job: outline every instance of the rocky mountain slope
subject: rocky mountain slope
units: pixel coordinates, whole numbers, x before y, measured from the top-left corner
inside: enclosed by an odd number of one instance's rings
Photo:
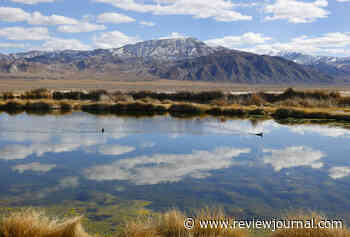
[[[282,57],[288,60],[290,60],[300,64],[311,66],[323,73],[338,77],[350,77],[350,57],[346,57],[340,58],[342,57],[320,56],[315,56],[294,52],[280,52],[273,55]]]
[[[201,56],[205,56],[213,53],[217,51],[216,49],[208,46],[204,43],[196,39],[192,38],[181,38],[179,39],[171,39],[155,40],[147,41],[139,43],[132,45],[127,45],[118,49],[114,49],[113,54],[123,57],[141,57],[147,59],[156,59],[165,61],[178,60],[188,58],[193,58]]]
[[[332,77],[321,74],[313,69],[279,57],[263,56],[239,51],[229,50],[223,50],[213,54],[192,59],[186,59],[178,61],[169,64],[165,67],[153,68],[153,72],[163,78],[182,80],[195,80],[218,81],[225,81],[239,83],[313,83],[323,82],[327,83],[332,82]]]
[[[239,51],[229,50],[222,47],[216,48],[209,47],[204,43],[193,38],[151,40],[115,49],[99,49],[88,51],[80,51],[70,50],[49,52],[35,51],[6,55],[0,55],[0,71],[4,74],[36,77],[41,74],[43,78],[58,74],[60,78],[68,77],[73,79],[79,77],[94,77],[119,79],[123,77],[129,80],[143,80],[151,78],[160,78],[183,80],[216,81],[227,81],[241,83],[290,83],[331,82],[331,78],[310,68],[278,57],[263,56]]]

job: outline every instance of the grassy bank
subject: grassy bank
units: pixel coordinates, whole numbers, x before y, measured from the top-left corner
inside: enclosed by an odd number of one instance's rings
[[[152,215],[152,218],[144,216],[132,221],[125,222],[120,233],[116,233],[114,237],[220,237],[311,237],[346,237],[350,236],[350,231],[346,227],[325,229],[315,228],[282,228],[275,231],[270,230],[258,231],[251,229],[229,228],[212,228],[209,226],[206,228],[200,227],[198,220],[230,220],[232,224],[234,219],[228,216],[223,212],[219,210],[212,211],[208,209],[204,209],[191,215],[196,222],[191,230],[185,229],[183,224],[188,216],[177,210],[172,210],[165,213]],[[81,223],[83,217],[65,218],[56,218],[47,216],[44,212],[31,209],[25,209],[20,211],[12,212],[3,215],[0,219],[0,237],[88,237],[92,236],[85,231]],[[296,220],[305,221],[315,219],[315,225],[328,218],[314,213],[299,213],[284,217],[285,220]]]
[[[77,111],[78,110],[96,114],[117,114],[162,115],[168,113],[174,116],[192,116],[205,115],[239,117],[257,117],[274,118],[280,120],[285,120],[290,118],[299,119],[310,119],[344,121],[345,122],[350,121],[350,97],[345,97],[336,92],[316,91],[296,91],[292,89],[288,89],[283,94],[259,93],[234,95],[232,94],[225,94],[219,91],[191,93],[192,92],[164,93],[159,93],[143,91],[126,93],[118,92],[108,92],[103,90],[93,91],[52,91],[45,89],[40,89],[21,93],[7,92],[0,94],[0,111],[5,111],[11,113],[19,113],[25,111],[31,113],[44,113]]]

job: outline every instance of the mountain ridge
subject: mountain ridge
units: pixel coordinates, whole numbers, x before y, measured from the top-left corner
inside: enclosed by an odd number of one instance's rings
[[[0,58],[0,72],[9,74],[28,73],[33,75],[42,74],[47,75],[56,74],[73,78],[78,75],[97,75],[102,77],[107,74],[110,79],[122,75],[130,75],[131,79],[145,80],[145,78],[155,77],[168,79],[210,81],[225,81],[243,83],[256,83],[275,82],[302,83],[330,82],[331,78],[322,73],[318,73],[308,66],[303,66],[277,57],[265,56],[219,47],[213,48],[194,38],[179,38],[177,39],[166,39],[145,41],[113,49],[97,49],[88,51],[70,50],[46,52],[42,51],[31,51],[23,53],[11,54]]]
[[[311,66],[322,73],[328,74],[332,76],[341,77],[350,77],[350,57],[343,57],[321,56],[317,56],[309,55],[297,52],[285,51],[280,51],[282,52],[273,53],[272,52],[273,56],[277,56],[282,57],[288,60],[290,60],[303,65]]]
[[[332,77],[318,73],[316,70],[312,69],[282,58],[264,55],[262,56],[251,53],[234,50],[223,50],[216,53],[191,59],[180,60],[159,69],[154,69],[156,74],[163,78],[167,78],[181,80],[191,80],[196,81],[205,79],[207,81],[222,81],[238,83],[265,83],[269,84],[274,83],[315,83],[319,82],[328,83],[332,83]]]

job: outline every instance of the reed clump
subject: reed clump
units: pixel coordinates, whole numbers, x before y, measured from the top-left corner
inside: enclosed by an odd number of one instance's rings
[[[280,119],[293,118],[300,119],[330,119],[335,120],[350,121],[350,117],[348,113],[344,112],[350,105],[350,97],[341,96],[338,92],[317,91],[298,91],[290,88],[280,94],[264,93],[265,92],[241,94],[225,94],[219,91],[193,92],[160,93],[148,91],[130,92],[123,93],[119,91],[111,93],[104,90],[82,91],[52,91],[45,89],[38,89],[20,94],[14,94],[10,92],[5,92],[1,94],[0,111],[5,111],[11,113],[16,113],[25,111],[33,113],[46,113],[58,110],[62,112],[66,112],[74,110],[82,110],[91,113],[106,114],[110,113],[117,114],[155,115],[160,114],[169,113],[174,116],[195,116],[205,114],[216,116],[247,117],[248,116],[270,116]]]
[[[121,233],[120,237],[220,237],[246,237],[250,236],[248,231],[243,229],[219,228],[201,228],[198,223],[190,230],[184,228],[184,221],[186,220],[186,216],[181,212],[177,210],[172,210],[165,213],[156,216],[151,219],[147,218],[141,219],[127,223],[122,234]],[[203,219],[228,220],[224,213],[219,210],[211,211],[205,209],[194,214],[194,219],[197,220]]]
[[[71,103],[65,102],[61,102],[60,105],[60,110],[65,112],[72,111],[74,107]]]
[[[14,101],[9,101],[5,103],[0,104],[0,110],[5,111],[21,111],[25,109],[25,105],[22,101],[12,100]]]
[[[279,108],[271,115],[275,118],[280,119],[294,118],[301,119],[328,119],[346,121],[350,121],[350,116],[346,114],[330,113],[326,111],[312,111],[299,109],[291,108]]]
[[[55,107],[56,106],[52,103],[47,101],[30,101],[28,102],[27,102],[24,109],[27,111],[39,111],[48,112],[54,109]]]
[[[11,92],[4,92],[1,94],[1,98],[5,100],[7,100],[12,99],[10,100],[15,99],[15,95]]]
[[[215,100],[219,100],[225,98],[225,94],[223,92],[219,91],[209,91],[197,92],[199,93],[192,92],[182,91],[174,93],[160,93],[149,91],[140,91],[136,92],[131,92],[130,95],[132,95],[135,100],[141,100],[139,99],[149,98],[156,99],[161,101],[168,100],[180,102],[186,102],[201,103],[206,104],[211,102]]]
[[[118,103],[114,104],[96,103],[83,105],[82,104],[81,109],[86,112],[104,113],[125,114],[132,114],[136,113],[143,114],[163,114],[167,112],[167,108],[165,106],[161,105],[153,104],[138,102],[134,102],[132,103]]]
[[[308,225],[300,225],[294,228],[290,228],[289,224],[282,228],[277,230],[277,231],[270,234],[269,237],[350,237],[350,231],[344,226],[340,226],[340,223],[331,223],[331,221],[327,224],[323,222],[328,219],[324,216],[312,212],[310,213],[298,213],[289,215],[283,219],[295,222],[296,221],[301,221],[304,223],[313,221],[314,226]]]
[[[172,114],[192,114],[192,115],[196,114],[200,114],[205,113],[205,110],[198,105],[190,103],[178,103],[180,104],[175,104],[171,105],[168,111]]]
[[[83,229],[81,225],[81,217],[79,217],[68,219],[58,219],[50,218],[43,212],[38,211],[33,209],[27,209],[20,211],[11,213],[4,217],[0,221],[0,237],[90,237]]]
[[[151,216],[143,216],[125,223],[121,231],[112,235],[118,237],[250,237],[255,237],[257,232],[252,229],[230,228],[230,226],[217,225],[203,224],[204,221],[213,220],[232,224],[235,219],[227,215],[220,209],[213,209],[205,208],[189,215],[174,209],[164,213],[154,214]],[[56,218],[50,217],[44,212],[29,208],[3,214],[0,218],[0,237],[92,237],[83,230],[81,222],[83,217],[65,218]],[[289,214],[282,218],[284,223],[299,222],[296,224],[285,224],[275,230],[265,230],[263,236],[268,237],[350,237],[350,230],[346,228],[344,222],[335,221],[323,222],[328,220],[325,216],[312,212],[298,212]],[[193,222],[185,222],[188,218],[188,216],[192,216],[195,221],[193,225],[190,225]],[[185,223],[194,228],[186,229]]]
[[[54,91],[52,94],[52,98],[55,100],[85,100],[100,101],[101,97],[105,95],[109,95],[109,93],[105,90],[94,90],[92,91],[87,92],[83,91],[70,91],[66,92],[58,91]]]
[[[50,99],[51,97],[51,93],[48,89],[44,88],[38,88],[40,89],[36,89],[29,91],[28,91],[21,95],[20,96],[21,99],[33,99],[31,100],[38,99]]]

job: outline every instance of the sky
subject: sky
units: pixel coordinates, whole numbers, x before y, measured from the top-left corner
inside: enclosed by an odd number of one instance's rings
[[[291,51],[314,55],[350,56],[350,0],[175,0],[0,0],[0,53],[8,54],[33,50],[89,50],[99,48],[117,48],[124,45],[152,39],[194,37],[212,46],[220,46],[259,53],[273,53],[281,51]]]

